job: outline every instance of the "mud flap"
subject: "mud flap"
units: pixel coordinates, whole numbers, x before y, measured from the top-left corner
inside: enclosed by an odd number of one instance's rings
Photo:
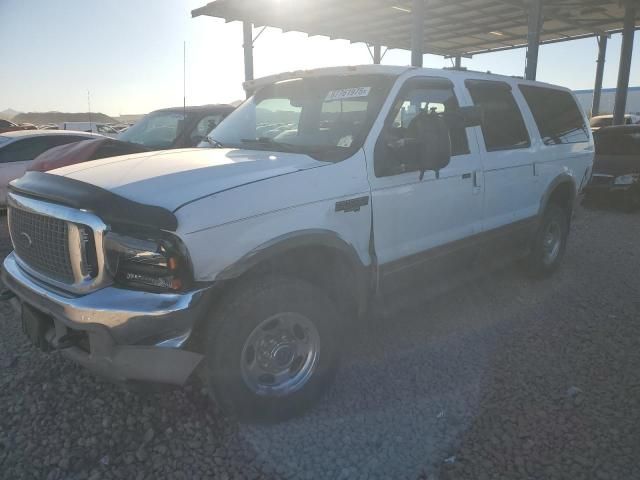
[[[50,317],[24,303],[22,304],[21,313],[22,329],[34,346],[45,352],[48,352],[52,349],[46,339],[46,334],[54,325],[52,320]]]

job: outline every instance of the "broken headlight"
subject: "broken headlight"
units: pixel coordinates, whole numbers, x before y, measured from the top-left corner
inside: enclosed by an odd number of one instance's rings
[[[107,266],[116,283],[132,288],[146,289],[156,291],[182,291],[190,285],[192,277],[191,263],[185,248],[181,241],[176,237],[163,233],[158,239],[148,235],[124,236],[110,231],[105,237],[105,248],[107,259]]]

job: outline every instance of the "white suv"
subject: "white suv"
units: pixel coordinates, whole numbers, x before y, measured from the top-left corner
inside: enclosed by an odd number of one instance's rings
[[[223,408],[247,419],[282,419],[304,410],[319,396],[334,374],[346,325],[379,301],[387,301],[410,288],[421,297],[510,259],[522,258],[533,274],[546,275],[558,267],[565,249],[574,199],[590,178],[594,149],[587,120],[570,90],[520,79],[477,73],[383,66],[361,66],[297,72],[253,84],[257,92],[208,135],[212,148],[145,153],[95,161],[43,173],[32,172],[11,184],[9,224],[15,250],[4,262],[4,283],[18,298],[25,332],[43,349],[58,349],[92,370],[120,381],[144,381],[180,385],[198,371]]]

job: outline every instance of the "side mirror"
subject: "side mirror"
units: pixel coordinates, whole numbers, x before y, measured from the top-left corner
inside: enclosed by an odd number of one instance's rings
[[[422,178],[424,171],[434,170],[438,176],[440,170],[445,167],[450,163],[451,155],[451,144],[449,127],[444,119],[437,115],[424,115],[416,122],[417,138],[419,143],[418,154],[418,164]]]
[[[451,143],[449,129],[446,121],[438,115],[425,114],[415,117],[406,132],[407,137],[393,140],[386,142],[387,147],[391,150],[398,163],[412,170],[419,170],[421,180],[425,171],[434,170],[437,176],[440,170],[449,164],[451,156]]]

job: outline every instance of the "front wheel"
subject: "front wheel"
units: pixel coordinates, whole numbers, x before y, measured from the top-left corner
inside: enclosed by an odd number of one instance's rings
[[[549,275],[559,267],[565,252],[569,231],[568,214],[567,210],[557,205],[552,205],[548,206],[542,217],[541,223],[537,232],[532,242],[530,253],[526,261],[526,269],[532,275],[538,277]]]
[[[339,329],[342,323],[338,309],[322,290],[302,280],[278,276],[271,276],[247,282],[235,289],[213,314],[207,335],[206,356],[206,381],[223,410],[244,420],[265,421],[278,421],[300,414],[313,404],[332,380],[337,364],[340,338]]]

